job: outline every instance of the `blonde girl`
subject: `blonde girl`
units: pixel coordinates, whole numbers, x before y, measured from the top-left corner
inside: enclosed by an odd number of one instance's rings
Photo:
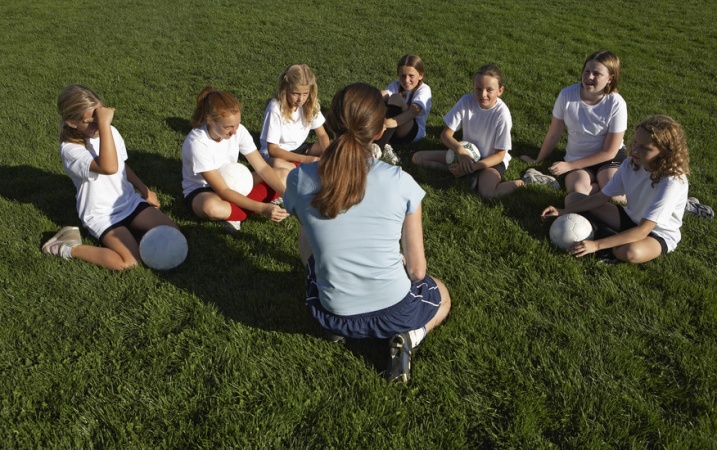
[[[206,220],[224,220],[228,230],[232,232],[239,230],[241,224],[251,213],[260,213],[278,223],[289,215],[284,209],[270,202],[283,194],[285,187],[279,176],[266,162],[259,153],[250,134],[241,123],[241,103],[229,93],[207,86],[198,95],[194,112],[191,119],[193,128],[184,141],[182,148],[182,187],[186,202],[196,216]],[[223,165],[237,162],[240,153],[245,157],[253,169],[254,187],[246,197],[230,188],[218,171]]]
[[[615,174],[602,190],[588,196],[578,193],[569,194],[565,200],[566,207],[562,210],[551,205],[542,212],[543,220],[569,213],[587,212],[586,216],[598,224],[598,239],[578,242],[569,249],[570,254],[579,257],[596,252],[605,256],[632,263],[644,263],[675,249],[681,238],[680,230],[688,195],[689,156],[683,129],[673,118],[663,115],[649,116],[636,126],[628,158],[623,161]],[[623,207],[609,202],[610,197],[625,195],[628,203]],[[618,233],[600,233],[606,227]]]
[[[72,85],[65,88],[58,97],[58,111],[61,117],[60,154],[64,168],[77,189],[76,206],[82,224],[103,246],[82,245],[79,227],[64,227],[42,246],[43,253],[57,255],[66,259],[77,258],[111,270],[125,270],[136,266],[140,260],[139,245],[135,235],[141,236],[152,228],[162,225],[177,227],[167,216],[158,209],[160,203],[155,193],[146,186],[126,163],[127,153],[124,141],[112,122],[115,110],[105,106],[96,93],[83,85]]]
[[[300,252],[307,269],[307,305],[318,322],[333,335],[357,338],[369,337],[389,339],[390,362],[386,375],[389,380],[409,381],[412,350],[429,331],[444,320],[450,308],[450,297],[443,283],[427,275],[423,241],[421,201],[425,193],[411,176],[396,167],[374,159],[371,153],[371,143],[382,134],[385,115],[385,107],[379,89],[361,83],[348,86],[339,91],[333,99],[327,125],[335,139],[317,163],[300,166],[289,173],[284,199],[287,210],[296,214],[302,225]]]
[[[260,139],[262,156],[275,167],[291,169],[298,163],[316,162],[330,142],[323,125],[325,121],[320,109],[315,75],[306,64],[296,64],[288,67],[280,76],[275,95],[266,106]],[[312,144],[305,142],[312,129],[315,133],[319,141]]]
[[[392,145],[412,143],[420,140],[426,135],[426,122],[432,106],[432,93],[430,87],[423,81],[425,75],[424,62],[418,55],[406,54],[399,59],[397,66],[398,79],[390,84],[381,92],[387,107],[386,118],[384,122],[386,129],[380,139],[376,142],[377,148],[382,154],[385,160],[392,164],[398,163],[399,159],[393,151]]]
[[[603,50],[593,53],[584,62],[580,82],[565,88],[560,92],[553,109],[553,118],[536,160],[524,154],[520,159],[529,163],[541,163],[551,154],[567,127],[568,137],[564,160],[553,163],[548,169],[553,176],[565,176],[565,186],[568,193],[574,192],[588,194],[596,192],[606,185],[625,157],[623,139],[627,126],[627,109],[625,101],[618,92],[618,84],[620,77],[620,62],[618,57],[610,51]]]

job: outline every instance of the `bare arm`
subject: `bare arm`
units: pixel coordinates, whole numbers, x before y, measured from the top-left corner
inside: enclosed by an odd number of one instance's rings
[[[606,202],[611,199],[600,191],[579,200],[571,205],[563,209],[557,208],[551,205],[544,209],[541,214],[541,217],[544,221],[550,218],[554,218],[569,213],[575,213],[592,210],[606,203]]]
[[[583,241],[573,244],[568,250],[571,255],[578,257],[593,253],[600,250],[612,248],[640,241],[646,238],[656,225],[653,221],[642,219],[637,226],[608,237],[594,241],[588,240]]]
[[[245,156],[247,160],[259,176],[273,189],[281,196],[283,196],[286,188],[285,185],[278,176],[275,170],[270,166],[266,162],[258,151],[255,151]]]
[[[107,175],[111,175],[116,173],[118,169],[118,158],[115,144],[111,128],[111,123],[116,109],[100,106],[94,110],[93,117],[98,126],[100,143],[99,155],[90,165],[90,170],[96,173]]]
[[[314,130],[317,136],[319,144],[320,144],[322,151],[326,150],[326,149],[330,144],[331,142],[329,137],[323,125]]]
[[[407,122],[413,120],[417,115],[421,113],[422,109],[419,105],[415,104],[411,104],[407,109],[407,110],[399,114],[392,118],[385,119],[385,124],[387,128],[395,128],[402,125]]]
[[[550,154],[552,152],[562,136],[565,128],[565,124],[564,121],[553,116],[548,130],[542,144],[537,158],[534,159],[526,155],[521,156],[520,159],[529,163],[539,163],[545,160]]]
[[[619,151],[624,136],[624,132],[618,133],[607,133],[603,148],[589,156],[581,159],[568,162],[564,161],[557,162],[552,165],[550,170],[553,175],[560,175],[571,170],[581,169],[614,159]]]
[[[422,207],[420,204],[413,213],[406,215],[403,226],[401,243],[403,252],[406,262],[406,268],[408,275],[412,282],[418,281],[424,278],[426,274],[427,265],[425,256],[422,225]]]
[[[271,157],[280,159],[291,162],[306,163],[314,162],[318,158],[310,155],[303,155],[285,150],[281,148],[276,144],[268,143],[267,146],[268,152]]]
[[[141,180],[128,165],[125,164],[125,169],[127,176],[128,180],[136,190],[140,193],[141,197],[147,201],[151,205],[157,207],[161,206],[157,196],[154,192],[150,190],[148,186],[144,184]]]

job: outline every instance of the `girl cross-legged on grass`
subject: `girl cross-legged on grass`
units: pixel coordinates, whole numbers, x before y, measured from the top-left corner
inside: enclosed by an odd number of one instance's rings
[[[484,197],[495,197],[511,193],[528,182],[547,184],[556,181],[550,177],[535,178],[528,180],[501,181],[510,160],[512,119],[508,107],[500,98],[504,90],[503,75],[497,66],[490,64],[481,67],[473,74],[474,93],[464,95],[444,117],[445,126],[441,135],[441,140],[456,156],[455,162],[449,164],[445,161],[448,150],[433,150],[416,152],[413,156],[413,162],[418,165],[449,170],[456,178],[474,173],[470,187]],[[476,161],[454,135],[462,128],[462,141],[468,141],[476,146],[481,157]]]
[[[550,206],[541,213],[544,220],[569,213],[589,212],[585,215],[598,225],[598,239],[581,241],[569,248],[569,253],[578,257],[597,252],[603,252],[608,259],[614,256],[619,260],[634,263],[644,263],[675,249],[681,237],[680,230],[687,200],[689,166],[688,150],[682,127],[670,116],[658,115],[646,118],[636,127],[628,158],[624,160],[611,180],[599,191],[588,196],[580,193],[569,194],[565,199],[566,209],[560,209]],[[624,207],[609,203],[610,198],[618,195],[626,195],[627,203]]]
[[[239,231],[241,222],[254,212],[261,213],[273,221],[280,222],[289,215],[281,206],[271,203],[278,195],[282,195],[285,188],[280,176],[267,163],[261,155],[247,129],[241,123],[241,104],[232,94],[206,86],[197,97],[197,105],[191,119],[193,129],[186,138],[182,147],[182,186],[185,200],[195,215],[202,219],[224,221],[229,232]],[[254,170],[254,187],[248,195],[243,195],[229,187],[219,171],[223,165],[237,163],[240,152],[245,157]]]
[[[326,125],[335,139],[321,157],[318,163],[302,165],[289,173],[284,201],[287,209],[298,217],[302,225],[299,248],[307,270],[307,305],[322,327],[334,335],[357,338],[389,338],[391,361],[386,373],[387,379],[409,381],[412,350],[428,332],[444,320],[450,310],[450,296],[442,282],[426,274],[421,211],[421,202],[425,193],[412,177],[399,168],[377,160],[371,154],[371,144],[383,131],[386,108],[379,90],[366,84],[353,84],[342,89],[334,96]]]
[[[66,259],[77,258],[113,270],[123,270],[133,268],[140,260],[139,245],[133,233],[142,235],[152,228],[161,225],[177,226],[158,208],[160,204],[156,196],[125,163],[127,155],[124,141],[115,127],[111,125],[115,109],[106,107],[96,94],[85,86],[73,85],[63,89],[58,98],[58,111],[61,117],[60,152],[64,168],[77,189],[76,206],[82,224],[103,246],[82,245],[79,228],[75,227],[64,227],[41,248],[44,253],[57,255]]]
[[[269,102],[265,110],[263,125],[260,137],[261,154],[273,167],[277,168],[285,181],[285,175],[298,164],[316,161],[331,141],[323,126],[325,119],[320,109],[316,79],[310,68],[304,64],[290,65],[281,75],[275,95]],[[305,142],[311,130],[315,132],[319,142],[313,143]]]
[[[520,159],[529,163],[540,163],[548,157],[560,140],[565,128],[569,130],[564,161],[555,162],[548,169],[554,177],[565,175],[565,185],[568,193],[590,194],[598,191],[607,184],[625,157],[623,137],[627,127],[627,109],[625,101],[618,93],[617,87],[620,76],[620,62],[617,56],[609,51],[598,51],[587,58],[583,66],[581,82],[564,88],[560,93],[554,105],[552,120],[536,160],[524,154]],[[615,198],[623,202],[625,198]]]
[[[423,81],[425,73],[423,60],[418,55],[406,54],[398,62],[397,71],[399,79],[388,85],[382,93],[387,109],[385,122],[386,129],[381,137],[372,147],[375,156],[382,156],[387,163],[397,164],[400,160],[394,152],[392,145],[416,142],[423,138],[426,133],[426,123],[432,104],[432,95],[430,87]]]

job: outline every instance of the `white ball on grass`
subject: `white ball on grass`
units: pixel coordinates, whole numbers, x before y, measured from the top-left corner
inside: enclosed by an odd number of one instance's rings
[[[238,163],[230,163],[226,164],[219,169],[219,171],[229,188],[245,196],[249,194],[253,188],[253,179],[251,171],[245,166],[237,162]]]
[[[478,149],[475,145],[470,142],[466,141],[460,141],[461,146],[467,150],[470,154],[474,161],[474,162],[480,160],[480,153]],[[448,149],[446,153],[446,164],[452,164],[456,161],[456,157],[455,153],[452,149]]]
[[[139,248],[142,261],[149,267],[158,270],[167,270],[172,269],[180,265],[186,258],[188,251],[188,245],[185,236],[177,229],[171,226],[166,225],[162,225],[150,229],[141,239]]]
[[[551,242],[563,250],[567,250],[573,244],[580,241],[593,238],[593,227],[589,220],[578,214],[570,213],[558,217],[551,225],[549,232]]]

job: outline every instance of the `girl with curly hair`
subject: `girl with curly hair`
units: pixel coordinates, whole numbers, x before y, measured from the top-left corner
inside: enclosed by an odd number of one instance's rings
[[[550,206],[541,213],[544,220],[565,214],[583,212],[598,228],[598,239],[577,242],[567,250],[570,254],[579,257],[595,252],[606,257],[633,263],[644,263],[675,249],[681,237],[680,230],[688,196],[689,157],[683,128],[671,117],[664,115],[656,115],[645,118],[637,125],[627,159],[623,161],[613,178],[599,191],[588,196],[578,193],[569,194],[565,200],[565,209]],[[628,201],[624,207],[609,203],[610,197],[625,195]]]

